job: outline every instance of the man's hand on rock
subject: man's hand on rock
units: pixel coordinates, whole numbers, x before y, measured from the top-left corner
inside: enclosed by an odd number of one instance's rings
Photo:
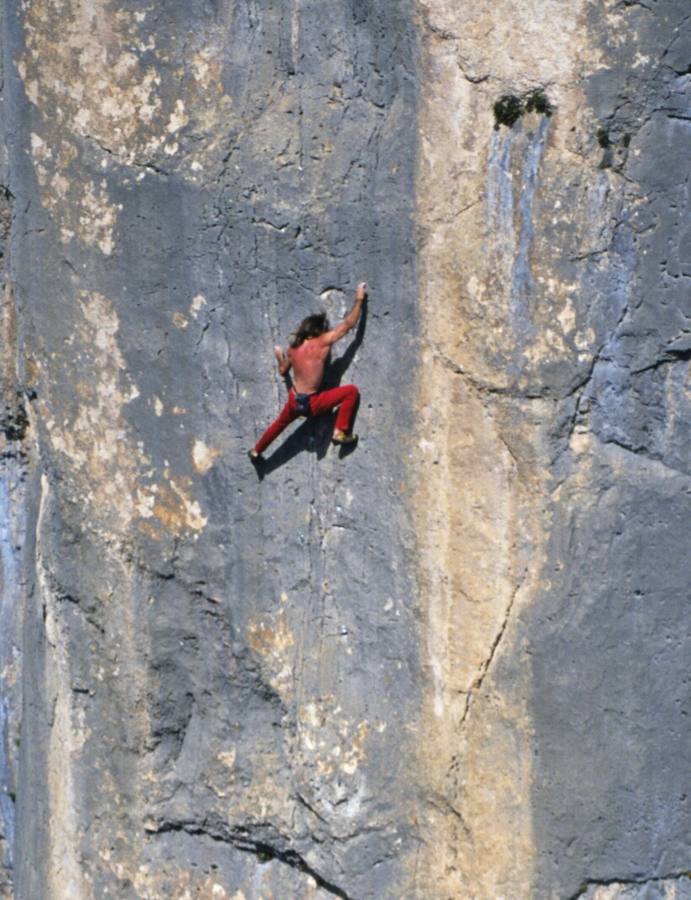
[[[360,282],[357,286],[355,297],[356,301],[362,301],[366,298],[367,294],[367,282]]]
[[[276,345],[274,348],[274,354],[276,358],[280,375],[285,377],[291,366],[290,361],[280,346]]]

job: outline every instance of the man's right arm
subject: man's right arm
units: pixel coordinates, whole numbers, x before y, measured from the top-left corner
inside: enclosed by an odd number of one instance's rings
[[[274,346],[274,354],[276,358],[280,375],[284,377],[286,376],[291,367],[291,362],[288,355],[284,353],[284,352],[280,346]]]
[[[330,331],[324,334],[321,339],[329,345],[334,344],[349,332],[357,323],[367,295],[367,286],[365,282],[361,282],[357,287],[353,306],[349,312],[340,324]]]

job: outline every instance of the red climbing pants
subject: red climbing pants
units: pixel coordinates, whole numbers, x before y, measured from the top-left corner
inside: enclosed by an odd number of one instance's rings
[[[339,407],[335,423],[335,428],[347,433],[351,430],[360,393],[355,385],[345,385],[309,395],[309,413],[310,417],[329,412],[337,406]],[[290,388],[288,400],[278,416],[266,430],[255,445],[255,450],[259,455],[272,443],[289,424],[301,415],[297,407],[294,388]]]

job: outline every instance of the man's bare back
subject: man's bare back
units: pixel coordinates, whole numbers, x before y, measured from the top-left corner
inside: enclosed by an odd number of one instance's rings
[[[354,327],[358,320],[366,295],[367,283],[361,282],[357,287],[354,304],[350,311],[338,326],[316,337],[306,339],[297,347],[289,347],[286,355],[278,345],[274,350],[281,375],[285,376],[292,366],[294,387],[297,393],[311,394],[319,390],[322,382],[331,347]]]
[[[293,383],[297,393],[312,394],[319,389],[323,380],[325,368],[329,358],[331,345],[325,341],[323,336],[305,340],[298,348],[289,347],[287,357],[293,369]]]

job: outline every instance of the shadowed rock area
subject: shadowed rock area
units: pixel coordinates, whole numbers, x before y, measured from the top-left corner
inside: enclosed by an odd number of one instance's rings
[[[2,345],[0,435],[0,889],[7,898],[193,898],[407,898],[683,898],[689,894],[688,668],[689,418],[691,20],[684,0],[498,0],[465,5],[449,0],[216,0],[204,4],[27,0],[2,10],[3,76],[0,143],[0,268]],[[299,421],[280,437],[257,474],[245,454],[286,399],[272,352],[308,313],[324,309],[333,323],[346,314],[361,279],[370,296],[357,328],[339,346],[326,380],[360,387],[359,444],[345,451],[329,445],[333,416]]]

